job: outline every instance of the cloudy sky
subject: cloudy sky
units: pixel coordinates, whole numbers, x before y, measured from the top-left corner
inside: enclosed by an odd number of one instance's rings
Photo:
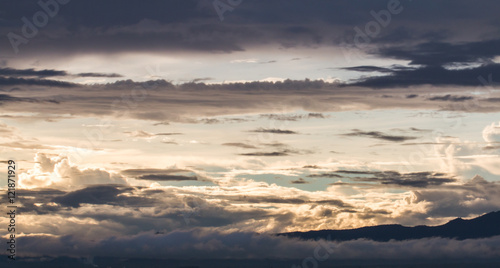
[[[281,238],[261,236],[280,232],[352,228],[377,224],[438,225],[456,217],[473,217],[500,209],[500,4],[496,1],[415,1],[407,0],[341,1],[179,0],[159,1],[107,0],[45,0],[0,2],[0,150],[2,161],[15,160],[18,166],[19,239],[24,256],[54,255],[87,256],[103,251],[110,256],[121,256],[134,246],[156,248],[147,252],[151,258],[174,256],[197,257],[285,258],[312,255],[314,242],[288,242]],[[443,255],[435,245],[454,241],[407,242],[407,248],[422,248],[411,256]],[[381,246],[364,241],[344,245],[334,256],[362,257],[361,248]],[[455,255],[477,254],[466,245],[453,245]],[[485,247],[500,241],[470,241]],[[191,253],[174,251],[179,242]],[[265,242],[273,253],[257,246]],[[7,226],[8,218],[1,218],[0,224]]]

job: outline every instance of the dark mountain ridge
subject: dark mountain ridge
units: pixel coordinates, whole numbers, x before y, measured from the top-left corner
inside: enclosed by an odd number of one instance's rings
[[[435,226],[424,226],[406,227],[398,224],[373,226],[354,229],[338,230],[323,230],[303,232],[298,232],[280,233],[279,236],[286,236],[292,238],[298,238],[306,240],[317,239],[322,239],[338,241],[345,241],[359,239],[363,238],[376,241],[385,242],[392,240],[400,241],[405,240],[418,239],[434,237],[448,238],[460,240],[478,238],[485,238],[500,235],[500,211],[488,213],[473,219],[467,220],[460,218],[455,219],[443,225]]]

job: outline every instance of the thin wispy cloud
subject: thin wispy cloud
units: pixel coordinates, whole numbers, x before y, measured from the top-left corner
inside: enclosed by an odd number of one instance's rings
[[[252,130],[249,132],[264,133],[281,134],[297,134],[299,133],[291,130],[281,129],[269,128],[257,128],[259,129]]]
[[[230,146],[235,147],[247,149],[254,149],[258,148],[256,146],[243,143],[223,143],[225,144],[221,144],[225,146]]]
[[[397,142],[402,142],[404,141],[417,139],[417,137],[412,136],[392,135],[377,131],[362,131],[357,129],[353,129],[353,131],[349,133],[343,134],[344,136],[359,137],[367,137],[386,141]]]

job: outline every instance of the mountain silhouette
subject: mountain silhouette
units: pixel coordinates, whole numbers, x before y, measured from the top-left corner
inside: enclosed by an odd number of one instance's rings
[[[417,239],[435,237],[448,238],[460,240],[478,238],[485,238],[500,235],[500,211],[495,212],[491,212],[476,218],[468,220],[457,218],[443,225],[437,226],[424,226],[406,227],[398,224],[388,225],[382,225],[343,230],[325,230],[301,232],[280,233],[279,236],[285,236],[291,238],[298,238],[306,240],[327,239],[327,240],[344,241],[359,239],[363,238],[376,241],[385,242],[392,240],[400,241],[405,240]]]

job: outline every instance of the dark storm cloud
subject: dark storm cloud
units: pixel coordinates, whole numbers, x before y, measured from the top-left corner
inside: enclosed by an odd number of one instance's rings
[[[417,137],[409,136],[391,135],[387,134],[377,131],[362,131],[357,129],[353,129],[353,132],[349,133],[343,134],[345,136],[349,136],[366,137],[383,140],[388,141],[397,142],[401,142],[409,140],[417,139]]]
[[[382,48],[378,52],[379,56],[404,60],[409,60],[411,65],[442,66],[447,64],[466,63],[487,62],[491,60],[496,56],[500,55],[500,39],[489,40],[463,43],[453,44],[454,43],[434,42],[422,43],[415,46],[410,46]]]
[[[298,134],[297,132],[290,130],[286,130],[271,128],[273,129],[263,128],[258,128],[258,129],[250,131],[251,132],[260,133],[264,133],[281,134]]]
[[[131,196],[121,195],[124,193],[132,193],[135,188],[115,185],[98,185],[94,186],[90,186],[86,188],[68,193],[62,196],[55,197],[53,201],[62,205],[65,206],[77,208],[82,204],[106,204],[124,206],[150,206],[153,200],[148,198]]]
[[[145,19],[158,21],[166,24],[171,23],[186,23],[198,19],[214,22],[220,22],[214,9],[212,1],[178,0],[168,1],[154,0],[139,4],[135,1],[129,0],[112,0],[104,2],[96,0],[79,1],[77,0],[63,6],[59,15],[63,17],[70,29],[80,26],[88,28],[94,28],[98,27],[109,28],[121,25],[133,25]],[[290,33],[299,34],[309,33],[310,29],[302,24],[319,21],[331,24],[335,24],[355,26],[366,23],[366,19],[374,19],[369,15],[370,10],[379,10],[387,7],[387,0],[361,0],[356,3],[331,1],[305,4],[298,0],[278,0],[276,1],[251,1],[238,5],[234,11],[225,13],[225,19],[232,23],[247,23],[251,21],[257,23],[277,24],[285,22],[289,25],[285,30]],[[445,21],[458,18],[487,18],[496,15],[493,11],[498,5],[494,1],[485,3],[480,7],[466,1],[459,1],[458,7],[451,5],[454,1],[446,1],[429,7],[429,1],[424,1],[413,3],[406,1],[401,1],[402,5],[407,5],[405,15],[410,20],[420,19],[424,11],[426,16],[426,22]],[[6,21],[14,21],[27,14],[32,14],[41,8],[35,2],[27,3],[12,2],[8,1],[1,5],[3,10],[13,10],[4,16]],[[484,11],[479,16],[478,11]],[[94,8],[98,5],[99,9]],[[118,5],[120,8],[117,13]]]
[[[369,52],[383,58],[391,58],[410,61],[410,65],[419,66],[414,68],[406,67],[398,67],[394,66],[389,68],[374,66],[355,66],[342,69],[361,72],[380,72],[388,74],[384,76],[365,77],[349,85],[363,86],[375,88],[392,87],[406,87],[420,85],[446,85],[469,86],[478,86],[482,84],[486,86],[481,78],[492,74],[500,72],[500,64],[493,62],[493,58],[500,55],[500,39],[492,39],[490,40],[485,40],[461,43],[445,42],[426,42],[418,44],[407,44],[395,46],[388,46]],[[498,83],[494,83],[491,85],[498,85]]]
[[[53,206],[49,204],[56,197],[65,196],[66,192],[60,190],[52,189],[45,189],[40,189],[32,190],[20,189],[18,190],[19,200],[23,207],[23,212],[28,213],[32,213],[40,215],[54,213],[60,210],[60,206]],[[37,205],[34,204],[33,200],[36,200]]]
[[[353,41],[348,38],[355,34],[354,27],[364,28],[367,22],[375,20],[371,12],[387,9],[388,0],[358,1],[325,1],[310,3],[296,0],[284,1],[249,1],[239,5],[234,10],[223,13],[225,19],[222,23],[211,1],[180,0],[168,1],[149,1],[142,3],[130,0],[113,0],[104,2],[95,0],[83,1],[74,0],[61,6],[56,18],[51,18],[48,26],[40,29],[37,36],[27,44],[19,46],[22,53],[30,52],[35,54],[46,52],[57,54],[76,53],[115,53],[137,51],[191,50],[232,52],[245,50],[252,46],[272,44],[279,44],[283,47],[305,46],[312,47]],[[471,2],[463,1],[456,2],[444,1],[437,3],[426,1],[400,1],[400,5],[403,9],[401,14],[394,14],[390,24],[382,29],[382,33],[371,41],[374,45],[378,43],[391,44],[411,41],[430,40],[440,40],[463,31],[463,23],[473,24],[468,34],[476,33],[478,28],[486,32],[487,26],[498,25],[496,10],[500,7],[497,2],[490,1],[477,5]],[[3,22],[0,28],[5,35],[10,32],[21,34],[22,17],[30,17],[41,9],[37,2],[3,1],[0,5],[0,10],[10,10],[2,15]],[[5,37],[0,46],[1,51],[13,51],[8,41]],[[440,49],[438,44],[435,48],[423,47],[422,49],[432,50]],[[482,46],[472,46],[470,50],[484,49]],[[387,56],[405,56],[397,53],[387,53]],[[451,48],[452,53],[464,47]],[[482,53],[473,52],[474,56],[482,56]],[[424,13],[426,20],[421,20]]]
[[[397,25],[391,25],[394,27],[388,27],[375,38],[370,41],[378,45],[397,44],[401,45],[410,42],[438,42],[443,41],[453,36],[453,26],[452,29],[443,27],[437,30],[431,29],[427,27],[413,27],[416,25],[411,25],[407,24],[405,25],[401,24],[401,26]],[[413,11],[407,9],[410,13]]]
[[[56,70],[51,70],[45,69],[45,70],[25,69],[1,68],[0,68],[0,76],[13,76],[20,77],[18,76],[25,77],[41,77],[62,76],[66,76],[68,72]]]
[[[491,86],[499,84],[497,82],[490,85],[486,84],[480,79],[492,74],[500,73],[500,64],[492,63],[480,66],[462,69],[449,69],[439,66],[429,66],[408,70],[394,70],[388,75],[363,78],[358,81],[348,84],[351,86],[361,86],[373,88],[380,88],[403,87],[428,85],[441,86],[449,85],[462,86]]]
[[[150,1],[140,4],[136,1],[114,1],[104,2],[92,1],[72,1],[65,5],[61,5],[55,21],[51,21],[51,26],[40,30],[40,34],[36,37],[38,42],[37,46],[26,45],[26,48],[40,48],[44,50],[77,51],[83,49],[89,51],[122,51],[127,50],[131,51],[144,49],[149,50],[163,46],[168,47],[170,43],[181,48],[183,44],[187,47],[195,47],[202,48],[201,43],[193,45],[194,41],[187,32],[190,31],[195,37],[206,31],[210,31],[209,27],[204,27],[190,21],[213,19],[212,24],[219,22],[216,14],[211,10],[200,8],[200,1],[191,0],[164,2],[166,1]],[[22,4],[8,3],[2,2],[2,10],[10,10],[9,14],[3,18],[7,25],[12,25],[6,32],[10,30],[16,33],[20,31],[21,23],[20,18],[24,16],[28,17],[41,9],[35,2]],[[184,30],[165,32],[161,34],[156,33],[164,25],[174,25],[178,23],[187,25]],[[225,42],[213,41],[212,45],[216,50],[225,46],[231,50],[236,47]],[[70,37],[57,33],[59,28],[63,28],[69,32]],[[146,31],[151,30],[149,34],[141,34],[141,26]],[[123,28],[131,27],[128,32],[119,32]],[[135,33],[134,24],[139,30]],[[80,36],[84,32],[88,33],[84,36]],[[117,49],[111,49],[114,45]],[[95,8],[96,4],[100,8]],[[149,21],[153,25],[148,25]],[[51,30],[55,30],[51,35]],[[210,42],[206,42],[209,47]],[[71,43],[72,47],[68,47]]]

